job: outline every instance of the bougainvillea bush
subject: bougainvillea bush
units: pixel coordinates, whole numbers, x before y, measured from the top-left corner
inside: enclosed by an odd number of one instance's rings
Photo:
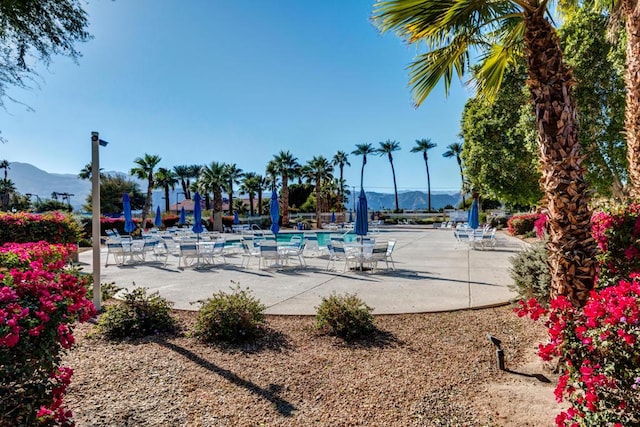
[[[86,283],[77,272],[64,268],[73,249],[73,245],[54,245],[44,242],[20,244],[11,243],[0,246],[0,397],[0,425],[67,425],[71,423],[71,414],[62,406],[62,398],[70,381],[72,372],[70,368],[59,366],[63,351],[74,345],[73,326],[76,322],[84,322],[95,314],[95,307],[87,298]]]
[[[23,212],[15,213],[0,213],[0,244],[11,242],[25,243],[30,242],[37,242],[43,240],[52,243],[77,243],[80,237],[82,231],[80,225],[75,221],[71,215],[65,214],[58,212],[50,212],[42,214],[36,214]]]
[[[640,425],[640,247],[640,205],[631,205],[594,214],[592,221],[592,232],[598,246],[599,269],[596,286],[583,307],[574,307],[564,295],[551,300],[547,309],[534,299],[520,301],[517,311],[520,316],[530,316],[533,320],[545,319],[550,341],[539,346],[539,355],[545,360],[556,359],[561,373],[555,392],[558,401],[565,399],[571,406],[556,417],[556,424],[560,426],[627,426]]]
[[[592,219],[592,234],[597,243],[599,252],[598,257],[599,265],[597,287],[605,287],[616,283],[620,280],[628,278],[631,273],[640,271],[640,205],[636,204],[626,205],[627,206],[614,207],[607,211],[595,213]]]
[[[563,296],[553,299],[549,309],[543,308],[533,299],[521,302],[517,313],[522,316],[528,315],[534,319],[547,316],[546,325],[549,332],[549,343],[539,345],[539,356],[547,361],[555,357],[559,359],[560,375],[555,394],[558,401],[565,399],[571,406],[556,417],[556,425],[599,426],[621,426],[640,425],[640,328],[639,324],[640,286],[636,276],[632,281],[622,281],[617,285],[592,292],[584,308],[576,308]]]

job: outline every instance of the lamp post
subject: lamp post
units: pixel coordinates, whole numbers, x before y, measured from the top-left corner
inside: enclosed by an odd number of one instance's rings
[[[93,268],[93,302],[97,311],[101,310],[101,294],[100,271],[100,207],[100,185],[99,146],[107,146],[108,142],[99,139],[99,132],[91,132],[92,152],[92,218]]]
[[[33,196],[37,197],[36,198],[36,202],[37,206],[35,206],[35,211],[37,214],[38,208],[38,207],[41,203],[41,202],[40,198],[38,194],[30,193],[26,193],[25,195],[30,198]]]
[[[176,194],[176,212],[178,215],[180,210],[179,208],[179,204],[178,197],[181,193],[182,195],[186,194],[182,191],[177,191]]]

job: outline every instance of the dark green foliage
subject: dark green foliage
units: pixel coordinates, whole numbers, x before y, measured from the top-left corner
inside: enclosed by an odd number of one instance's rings
[[[338,295],[332,294],[331,296],[322,298],[321,304],[317,307],[316,320],[316,327],[324,333],[340,337],[348,341],[366,337],[376,330],[372,314],[372,308],[366,305],[357,295],[353,294]]]
[[[260,335],[265,322],[264,305],[252,295],[249,289],[244,290],[236,285],[230,293],[221,292],[215,293],[208,299],[202,302],[195,326],[195,336],[206,342],[214,342],[218,341],[234,343],[241,343],[250,342]]]
[[[536,298],[541,305],[547,306],[549,301],[551,277],[547,261],[548,257],[545,244],[541,242],[533,245],[520,253],[511,259],[512,265],[510,273],[514,283],[510,288],[519,293],[519,299],[523,299]]]
[[[132,291],[125,293],[123,301],[107,307],[106,311],[100,318],[98,324],[99,332],[106,337],[112,339],[137,338],[154,334],[174,331],[176,327],[176,321],[171,315],[172,304],[155,292],[148,295],[146,288],[138,287]]]
[[[480,96],[468,99],[461,120],[461,136],[464,141],[462,155],[465,178],[469,180],[470,187],[479,192],[482,198],[499,200],[509,203],[532,205],[536,204],[542,195],[539,184],[540,177],[536,147],[536,139],[537,135],[528,93],[524,88],[526,76],[524,67],[520,65],[508,69],[505,74],[501,89],[494,103]],[[483,209],[491,208],[483,202]]]
[[[76,59],[81,55],[75,48],[75,43],[87,41],[90,37],[86,29],[88,25],[87,16],[79,0],[46,0],[30,1],[2,0],[0,4],[0,45],[2,52],[2,61],[0,61],[0,106],[3,105],[3,100],[9,87],[13,86],[27,88],[29,82],[35,81],[34,60],[40,61],[46,65],[50,64],[52,55],[63,55]]]
[[[598,194],[607,197],[621,198],[623,185],[628,179],[627,174],[626,145],[624,136],[625,88],[623,74],[626,42],[624,34],[618,34],[618,43],[612,44],[606,35],[608,17],[583,7],[578,13],[571,15],[563,24],[558,34],[563,45],[567,64],[571,66],[578,84],[573,90],[579,106],[580,135],[579,139],[585,155],[586,176],[591,185]],[[624,33],[624,26],[620,27],[620,33]]]
[[[111,213],[121,213],[123,208],[122,199],[124,192],[127,192],[130,198],[132,210],[142,209],[145,201],[145,197],[137,183],[128,177],[116,174],[112,175],[104,174],[100,178],[101,186],[100,190],[101,198],[100,209],[102,214]],[[92,195],[88,194],[86,203],[83,207],[84,210],[89,212],[92,210],[91,203]]]

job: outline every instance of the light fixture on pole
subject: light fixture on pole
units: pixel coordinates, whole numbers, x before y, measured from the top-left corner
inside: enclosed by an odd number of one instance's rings
[[[176,212],[178,215],[180,210],[179,208],[179,204],[178,197],[181,193],[182,195],[186,194],[182,191],[177,191],[176,194]]]
[[[99,133],[95,131],[91,133],[92,151],[92,161],[91,165],[92,181],[92,228],[93,260],[92,264],[93,268],[93,302],[97,310],[101,310],[101,294],[100,271],[100,207],[100,178],[99,155],[99,146],[107,147],[108,142],[99,139]]]
[[[36,200],[36,205],[34,205],[35,211],[37,214],[38,210],[39,205],[40,207],[41,201],[39,195],[34,193],[26,193],[25,196],[29,197],[29,199],[34,196],[35,196]]]

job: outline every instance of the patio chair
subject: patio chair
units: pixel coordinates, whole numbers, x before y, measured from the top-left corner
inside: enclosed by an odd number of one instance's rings
[[[264,240],[260,242],[260,252],[259,265],[259,269],[262,269],[262,264],[268,260],[274,260],[277,265],[279,261],[278,249],[276,242],[266,241],[268,240]]]
[[[181,266],[181,262],[183,262],[185,267],[193,265],[198,262],[199,258],[198,248],[196,243],[180,243],[179,247],[180,251],[180,255],[179,259],[178,268],[182,267]]]
[[[365,260],[372,270],[377,269],[378,261],[385,261],[388,270],[388,263],[386,263],[386,255],[388,247],[388,242],[377,242],[371,249],[371,253],[369,257],[365,256]]]
[[[297,259],[301,267],[302,266],[306,266],[306,261],[304,260],[303,253],[306,244],[303,241],[299,244],[291,247],[287,247],[282,251],[281,256],[284,256],[286,262],[291,259]]]
[[[168,236],[164,235],[161,241],[163,247],[163,251],[158,253],[158,255],[163,254],[166,256],[164,262],[163,267],[166,267],[167,262],[170,255],[176,256],[180,259],[181,256],[179,244],[174,240],[172,236]]]
[[[253,247],[250,248],[248,242],[243,239],[241,242],[242,250],[243,250],[242,254],[241,267],[245,267],[249,267],[250,260],[253,258],[260,258],[260,252],[259,248]],[[246,258],[246,266],[244,264]]]
[[[334,270],[337,261],[344,261],[344,267],[343,271],[346,271],[350,261],[355,261],[355,258],[352,256],[347,254],[343,245],[339,244],[335,245],[331,243],[326,246],[329,252],[329,262],[327,266],[328,271],[333,263]]]
[[[225,240],[218,240],[214,242],[212,248],[211,246],[211,251],[207,253],[206,261],[214,263],[216,258],[220,259],[221,257],[223,263],[226,263],[225,253],[224,255]]]
[[[387,249],[385,255],[385,261],[387,265],[387,270],[389,267],[389,261],[391,262],[392,266],[392,270],[395,270],[395,263],[392,257],[392,254],[396,244],[396,240],[392,240],[387,242]]]
[[[495,248],[496,242],[496,228],[493,228],[489,230],[484,232],[481,239],[480,244],[483,251],[486,247],[490,247],[491,249]]]
[[[123,265],[125,261],[127,254],[123,246],[122,242],[107,242],[107,255],[105,261],[105,268],[108,264],[109,255],[111,255],[116,265]]]

